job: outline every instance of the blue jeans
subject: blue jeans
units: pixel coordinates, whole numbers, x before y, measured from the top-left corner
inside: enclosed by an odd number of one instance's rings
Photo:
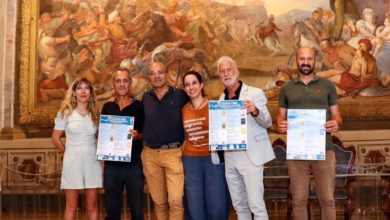
[[[185,179],[185,188],[186,220],[228,220],[229,204],[229,199],[225,175],[224,164],[215,165],[211,161],[211,156],[183,156],[183,160]]]
[[[104,186],[105,196],[106,216],[105,220],[121,220],[121,209],[123,205],[123,192],[125,188],[126,190],[127,199],[131,212],[131,220],[144,220],[143,206],[144,194],[144,178],[142,164],[141,162],[129,164],[126,164],[126,162],[106,162],[104,168]]]

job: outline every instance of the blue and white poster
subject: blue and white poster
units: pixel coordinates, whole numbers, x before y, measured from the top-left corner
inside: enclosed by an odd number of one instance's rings
[[[326,109],[288,109],[287,117],[288,119],[287,142],[287,159],[296,160],[325,160],[326,144],[326,133],[324,125],[326,121]]]
[[[245,102],[240,100],[225,100],[221,101],[209,101],[209,148],[211,151],[222,150],[242,150],[247,148],[247,112]]]
[[[99,132],[97,146],[97,154],[96,158],[99,160],[117,161],[124,162],[131,162],[132,142],[132,137],[130,133],[134,126],[134,117],[121,116],[107,115],[101,115],[100,118]]]

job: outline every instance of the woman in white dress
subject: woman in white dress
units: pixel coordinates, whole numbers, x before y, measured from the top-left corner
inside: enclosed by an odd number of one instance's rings
[[[87,214],[89,220],[98,220],[98,214],[97,202],[98,196],[98,188],[102,188],[102,174],[101,163],[96,160],[96,128],[98,121],[98,113],[96,105],[95,94],[91,82],[84,78],[76,79],[68,90],[55,119],[55,126],[52,135],[52,142],[59,150],[64,152],[63,165],[61,181],[61,189],[65,189],[66,203],[66,207],[64,215],[65,220],[75,219],[78,202],[79,193],[81,189],[85,189]],[[66,145],[61,140],[61,136],[65,133],[66,137]]]

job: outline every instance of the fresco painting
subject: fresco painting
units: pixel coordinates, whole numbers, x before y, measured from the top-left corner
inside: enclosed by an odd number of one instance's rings
[[[365,0],[320,0],[316,1],[270,0],[157,0],[41,0],[36,2],[36,45],[34,78],[35,106],[58,106],[71,82],[77,77],[85,77],[93,82],[101,103],[113,95],[113,91],[110,82],[110,75],[113,69],[120,67],[127,68],[132,72],[132,94],[139,99],[148,88],[147,78],[148,66],[153,60],[165,63],[169,75],[168,80],[169,84],[176,87],[182,87],[181,76],[190,69],[200,72],[206,80],[206,93],[214,99],[223,89],[216,75],[216,60],[223,55],[229,55],[238,62],[241,79],[249,84],[263,89],[271,103],[277,103],[279,90],[282,84],[296,77],[295,52],[299,46],[309,46],[317,49],[316,74],[327,78],[335,84],[341,101],[350,102],[357,100],[386,102],[390,101],[390,29],[390,0],[371,1]]]

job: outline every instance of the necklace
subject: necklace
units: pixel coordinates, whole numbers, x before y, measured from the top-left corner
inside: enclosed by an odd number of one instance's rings
[[[193,108],[196,110],[200,109],[207,99],[208,98],[203,97],[203,99],[201,103],[199,104],[201,105],[195,106],[193,102],[191,102]]]
[[[80,115],[84,116],[88,114],[89,113],[87,109],[87,111],[80,111],[80,110],[76,108],[76,110]]]

